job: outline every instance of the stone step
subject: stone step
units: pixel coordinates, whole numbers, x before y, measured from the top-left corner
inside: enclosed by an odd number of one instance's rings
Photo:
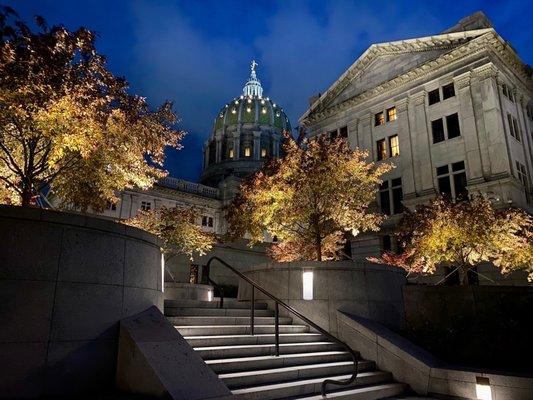
[[[174,324],[176,329],[184,336],[195,336],[218,335],[250,335],[250,328],[249,324],[241,325],[222,325],[182,326]],[[304,333],[309,332],[309,327],[304,325],[283,325],[279,324],[279,330],[280,334],[285,333]],[[275,326],[271,324],[269,325],[255,325],[254,332],[256,334],[273,334],[275,331]]]
[[[219,308],[219,300],[207,301],[203,301],[186,299],[172,300],[168,299],[163,301],[165,307],[199,308]],[[250,301],[240,301],[233,299],[224,299],[223,308],[240,309],[250,309]],[[255,309],[261,309],[263,310],[268,308],[266,303],[262,302],[255,302]]]
[[[327,399],[348,400],[376,400],[383,399],[402,394],[406,389],[406,385],[399,383],[386,383],[382,384],[353,388],[345,390],[327,391]],[[298,397],[292,399],[305,400],[321,400],[325,399],[319,394],[310,396]],[[332,385],[327,387],[331,389]]]
[[[204,360],[224,358],[247,357],[273,355],[275,354],[275,344],[257,344],[255,345],[235,345],[227,346],[197,347],[194,348]],[[343,347],[333,342],[305,342],[303,343],[284,343],[279,345],[280,354],[307,353],[333,351],[342,349]]]
[[[215,308],[204,308],[182,307],[169,307],[165,306],[164,313],[166,317],[177,316],[229,316],[250,317],[251,310],[242,308],[243,309],[221,308],[223,309]],[[253,312],[256,317],[274,317],[274,311],[266,309],[264,310],[260,309]]]
[[[234,373],[220,374],[219,376],[230,389],[234,389],[247,386],[254,386],[272,383],[279,383],[292,380],[313,378],[319,376],[349,374],[354,370],[353,361],[346,361],[327,363],[310,364],[295,366],[252,371],[247,371]],[[372,370],[376,367],[372,361],[361,360],[358,365],[358,371],[361,372]]]
[[[352,359],[349,353],[344,351],[328,351],[326,352],[296,353],[297,354],[282,354],[278,357],[274,356],[268,356],[248,357],[220,359],[206,360],[206,364],[210,366],[216,374],[258,370],[272,368],[279,368],[299,365],[325,363],[348,361]]]
[[[192,347],[218,346],[231,345],[267,344],[271,343],[275,343],[275,334],[262,334],[246,335],[242,335],[223,335],[201,336],[186,336],[184,337]],[[279,338],[281,343],[295,343],[321,341],[325,339],[320,333],[281,333]]]
[[[343,375],[323,376],[307,379],[290,381],[281,383],[277,383],[258,386],[253,386],[232,390],[235,400],[256,399],[266,400],[281,399],[289,397],[316,394],[320,393],[322,382],[326,379],[345,380],[352,376],[348,374]],[[382,383],[386,383],[391,380],[391,373],[380,371],[374,371],[370,372],[363,372],[359,374],[355,382],[345,388],[352,387],[374,385]]]
[[[244,325],[249,324],[250,320],[249,317],[241,317],[219,316],[214,317],[204,316],[186,316],[182,317],[170,317],[166,318],[174,325],[185,326],[189,325],[194,326],[231,325]],[[275,323],[275,317],[255,317],[255,324],[260,325],[270,325]],[[292,323],[292,318],[288,317],[279,317],[279,324],[287,325]]]

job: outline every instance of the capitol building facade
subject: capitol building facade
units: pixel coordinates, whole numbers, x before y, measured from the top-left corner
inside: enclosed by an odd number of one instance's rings
[[[532,173],[533,167],[533,89],[531,68],[523,63],[508,42],[498,35],[483,13],[475,13],[441,34],[372,45],[322,94],[311,99],[309,108],[298,122],[307,129],[309,137],[323,134],[346,137],[352,147],[369,150],[369,161],[394,163],[395,168],[385,176],[375,205],[390,217],[380,232],[351,238],[352,257],[356,260],[378,255],[384,250],[395,250],[396,244],[392,233],[405,208],[412,208],[441,194],[457,199],[477,192],[490,199],[497,207],[516,206],[533,213]],[[243,89],[243,93],[223,106],[216,115],[211,136],[205,143],[203,169],[199,184],[169,177],[164,179],[148,191],[127,190],[120,194],[120,202],[104,212],[106,216],[119,219],[131,218],[141,209],[152,209],[160,206],[193,205],[201,211],[197,222],[207,230],[220,234],[227,232],[223,208],[234,196],[242,178],[257,170],[270,158],[280,156],[283,132],[291,132],[291,125],[281,106],[265,96],[253,61],[250,76]],[[244,244],[216,246],[215,251],[226,251],[223,257],[243,266],[266,261],[263,248],[248,249]],[[491,265],[479,268],[479,284],[490,284],[505,278],[507,284],[525,284],[525,278],[518,273],[504,278]],[[444,278],[447,271],[443,270],[429,279],[433,282]]]

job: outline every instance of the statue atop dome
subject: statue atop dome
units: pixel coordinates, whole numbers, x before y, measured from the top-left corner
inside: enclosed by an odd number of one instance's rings
[[[250,65],[251,67],[251,72],[250,77],[246,83],[243,89],[243,95],[249,97],[253,96],[262,97],[263,89],[259,80],[256,75],[256,69],[259,64],[253,59]]]

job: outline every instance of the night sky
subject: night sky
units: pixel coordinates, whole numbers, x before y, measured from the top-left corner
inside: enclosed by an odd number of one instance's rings
[[[132,1],[110,0],[44,0],[0,1],[3,5],[11,5],[28,23],[36,13],[46,18],[49,25],[62,24],[72,29],[84,26],[98,33],[97,47],[99,52],[107,56],[110,69],[130,82],[132,92],[146,97],[154,108],[165,99],[173,100],[181,119],[180,127],[188,132],[182,151],[169,151],[166,166],[172,176],[196,181],[200,173],[203,143],[210,134],[213,120],[221,106],[242,93],[242,88],[249,74],[249,64],[252,59],[259,61],[258,76],[262,81],[265,96],[269,96],[284,108],[294,126],[307,107],[309,96],[325,91],[370,44],[435,34],[453,25],[460,19],[478,10],[485,12],[501,36],[510,42],[525,63],[533,65],[533,39],[531,1],[404,1],[278,1],[184,1],[144,0]]]

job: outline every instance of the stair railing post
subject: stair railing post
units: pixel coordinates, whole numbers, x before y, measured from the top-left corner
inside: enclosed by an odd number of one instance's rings
[[[275,302],[275,355],[279,357],[279,306],[277,302]]]
[[[252,284],[251,286],[252,290],[251,295],[251,306],[250,325],[250,330],[252,337],[254,334],[254,325],[255,305],[255,288]]]

